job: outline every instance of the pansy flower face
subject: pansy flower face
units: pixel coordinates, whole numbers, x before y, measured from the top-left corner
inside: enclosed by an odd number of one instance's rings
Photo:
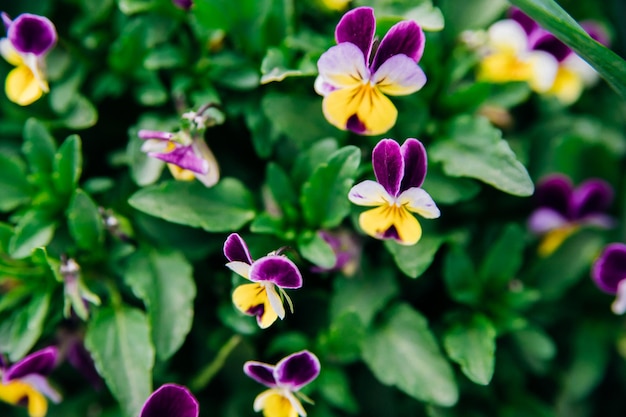
[[[345,14],[337,25],[335,35],[338,45],[332,47],[319,58],[318,65],[319,75],[315,82],[315,90],[323,97],[323,112],[328,121],[338,128],[366,135],[377,135],[387,131],[395,124],[397,116],[396,108],[386,95],[408,95],[422,88],[426,81],[426,76],[417,64],[423,53],[425,42],[423,31],[415,21],[403,21],[393,26],[383,38],[377,48],[374,48],[375,20],[373,9],[366,7],[359,7]]]
[[[46,397],[57,404],[61,399],[60,394],[50,386],[46,378],[56,365],[58,357],[58,350],[54,347],[49,347],[30,354],[21,360],[10,366],[0,369],[1,378],[0,389],[0,400],[15,405],[26,405],[30,417],[45,417],[48,405]]]
[[[610,294],[616,294],[616,299],[611,308],[615,314],[624,314],[626,311],[626,245],[622,243],[612,243],[605,248],[599,257],[594,263],[591,271],[592,277],[597,286],[603,291]]]
[[[46,54],[55,44],[57,40],[57,34],[54,25],[45,17],[26,13],[18,16],[15,20],[11,20],[6,13],[2,13],[2,19],[7,31],[7,37],[0,39],[0,54],[11,64],[16,67],[9,72],[5,81],[5,89],[8,99],[22,106],[28,105],[39,99],[43,93],[49,91],[44,68],[44,59]]]
[[[428,193],[420,187],[425,179],[427,168],[427,161],[426,152],[421,142],[416,139],[410,138],[401,146],[392,139],[384,139],[377,144],[372,153],[372,159],[374,171],[377,181],[366,180],[352,187],[349,193],[349,200],[358,205],[376,207],[360,214],[359,223],[364,232],[373,237],[381,239],[394,239],[404,245],[412,245],[418,242],[421,237],[422,231],[419,223],[412,213],[416,213],[426,218],[436,218],[440,216],[440,211]]]
[[[138,417],[198,417],[199,413],[199,405],[196,399],[186,387],[174,384],[165,384],[150,395],[150,397],[145,402]]]
[[[285,315],[285,309],[283,303],[283,299],[287,300],[293,313],[291,301],[284,289],[296,289],[302,287],[302,276],[296,265],[286,257],[273,252],[255,261],[251,258],[246,244],[238,234],[233,233],[226,240],[224,246],[224,253],[229,262],[225,266],[253,283],[238,286],[233,293],[232,297],[234,305],[245,314],[256,316],[258,325],[262,328],[267,328],[279,318],[283,319]]]
[[[613,191],[610,185],[601,179],[591,179],[584,182],[575,188],[566,176],[555,174],[547,177],[539,183],[534,196],[538,207],[530,216],[528,224],[530,230],[536,234],[544,236],[538,250],[541,255],[546,256],[550,254],[559,247],[564,240],[583,225],[590,225],[602,228],[610,228],[614,223],[613,219],[605,213],[613,199]]]
[[[306,350],[289,355],[278,362],[276,366],[256,361],[249,361],[244,364],[244,371],[246,375],[269,388],[257,396],[254,402],[254,410],[258,412],[262,410],[265,417],[294,417],[307,415],[299,399],[309,402],[311,401],[298,391],[319,376],[320,366],[318,358],[310,352]]]

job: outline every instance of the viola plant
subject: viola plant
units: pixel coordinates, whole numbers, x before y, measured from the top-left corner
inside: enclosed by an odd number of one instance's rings
[[[591,274],[593,280],[601,291],[617,296],[611,307],[613,312],[620,315],[626,313],[626,245],[622,243],[613,243],[606,246],[592,267]]]
[[[299,289],[302,285],[302,276],[296,265],[279,251],[275,251],[255,261],[251,257],[247,246],[243,239],[237,234],[233,232],[224,243],[224,253],[229,262],[226,266],[239,275],[253,282],[237,286],[232,295],[232,300],[237,309],[247,315],[256,316],[259,327],[266,328],[273,324],[277,318],[284,319],[285,311],[283,300],[288,302],[291,311],[293,314],[293,304],[284,289]]]
[[[199,413],[199,406],[198,402],[191,392],[186,387],[170,383],[163,385],[151,394],[142,407],[139,417],[198,417]]]
[[[569,236],[584,226],[592,226],[607,229],[614,225],[614,221],[606,212],[613,199],[613,190],[609,184],[599,179],[589,179],[575,188],[569,178],[559,174],[555,174],[546,177],[539,184],[535,194],[536,208],[531,215],[528,221],[528,226],[531,232],[543,237],[538,249],[540,255],[547,256],[554,252]]]
[[[8,35],[0,40],[0,54],[15,68],[9,72],[5,81],[5,92],[10,101],[22,106],[26,106],[38,100],[43,94],[49,91],[45,68],[45,55],[55,46],[57,39],[56,28],[48,18],[28,13],[21,14],[12,21],[6,13],[2,13],[2,19]]]
[[[414,245],[419,241],[422,235],[422,230],[418,221],[411,213],[416,213],[425,218],[431,219],[440,217],[440,212],[433,200],[427,192],[421,188],[427,172],[427,155],[423,144],[415,138],[408,138],[402,146],[391,139],[383,139],[377,144],[372,153],[372,162],[376,181],[366,180],[352,187],[348,196],[351,202],[358,205],[376,207],[360,213],[359,224],[363,231],[373,237],[381,239],[393,239],[404,245]]]
[[[0,371],[2,379],[0,386],[0,400],[15,405],[26,406],[28,413],[30,417],[43,417],[47,414],[48,405],[46,397],[55,403],[61,402],[61,395],[47,382],[47,377],[58,363],[58,350],[54,347],[48,347],[32,353],[21,360],[9,366],[0,358]]]
[[[306,416],[307,414],[300,400],[311,403],[313,402],[299,391],[315,379],[319,375],[321,367],[318,358],[311,352],[304,350],[290,355],[282,359],[275,365],[254,361],[249,361],[244,364],[244,371],[246,375],[269,388],[256,397],[253,407],[255,411],[263,411],[264,417],[285,417]]]
[[[420,26],[414,21],[403,21],[393,26],[374,49],[374,38],[376,26],[373,8],[359,7],[348,12],[342,17],[335,30],[335,38],[338,45],[332,47],[322,55],[317,63],[319,74],[315,82],[315,91],[324,97],[322,105],[324,115],[331,124],[343,130],[349,130],[362,135],[378,135],[386,132],[396,123],[397,110],[387,95],[397,96],[411,94],[421,89],[426,84],[426,76],[417,63],[421,59],[425,44],[424,34]]]

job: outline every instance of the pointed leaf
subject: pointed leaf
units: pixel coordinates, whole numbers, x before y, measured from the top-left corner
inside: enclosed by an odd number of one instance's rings
[[[29,164],[30,171],[34,173],[42,173],[51,174],[56,150],[56,143],[44,125],[35,118],[29,118],[25,123],[23,132],[24,142],[22,146],[22,150]]]
[[[30,256],[33,250],[38,247],[47,245],[52,239],[56,226],[55,222],[49,219],[48,214],[37,210],[32,210],[25,213],[19,220],[15,227],[14,234],[9,243],[9,253],[13,258],[20,259]]]
[[[331,246],[317,233],[307,233],[299,236],[297,241],[300,254],[306,259],[321,268],[331,268],[337,263],[337,257]]]
[[[61,194],[68,195],[77,187],[78,181],[82,172],[82,147],[80,137],[76,135],[71,135],[62,144],[55,155],[54,164],[54,170],[52,178],[55,189]]]
[[[5,212],[11,211],[30,200],[32,192],[32,188],[27,179],[26,168],[22,160],[16,157],[11,157],[8,155],[0,154],[0,211]]]
[[[10,319],[3,322],[0,326],[0,352],[7,353],[11,362],[17,361],[25,356],[33,347],[39,339],[43,331],[44,322],[49,310],[51,293],[45,292],[39,292],[33,295],[29,303],[21,309],[14,311]]]
[[[104,226],[102,218],[95,203],[87,193],[80,189],[76,189],[70,202],[67,212],[68,227],[71,235],[79,248],[86,249],[94,249],[102,244],[104,237]]]
[[[412,278],[417,278],[428,268],[433,261],[438,250],[445,240],[443,236],[425,236],[415,245],[411,246],[401,245],[392,240],[388,240],[384,242],[386,248],[392,255],[397,266],[403,273]]]

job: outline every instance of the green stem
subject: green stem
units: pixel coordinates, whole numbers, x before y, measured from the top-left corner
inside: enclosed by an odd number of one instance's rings
[[[193,391],[197,391],[202,389],[207,386],[212,379],[224,365],[228,357],[243,339],[240,335],[233,335],[221,348],[212,362],[211,362],[195,376],[189,384],[190,389]]]

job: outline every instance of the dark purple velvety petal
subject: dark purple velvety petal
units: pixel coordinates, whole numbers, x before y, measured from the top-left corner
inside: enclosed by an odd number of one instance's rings
[[[591,38],[595,40],[605,46],[609,46],[610,39],[608,34],[604,27],[594,21],[583,21],[579,23],[583,29],[589,34]]]
[[[255,361],[249,361],[244,364],[243,370],[245,374],[256,381],[268,387],[272,388],[278,386],[274,376],[274,372],[275,366],[264,363]]]
[[[358,134],[362,134],[367,130],[365,125],[363,121],[360,120],[356,114],[354,114],[348,118],[346,125],[346,129]]]
[[[276,255],[268,255],[254,262],[251,267],[250,272],[250,280],[255,282],[268,281],[273,283],[282,288],[296,289],[302,287],[302,277],[300,272],[295,264],[291,260],[284,256]]]
[[[374,10],[369,7],[358,7],[348,12],[342,17],[335,30],[335,36],[337,43],[350,42],[357,46],[362,51],[367,63],[372,46],[375,29],[375,23]]]
[[[81,339],[76,338],[76,340],[68,347],[67,356],[68,362],[88,380],[96,390],[102,389],[104,386],[104,382],[98,373],[95,367],[94,362],[89,352],[85,347]]]
[[[277,363],[275,371],[275,377],[280,387],[286,387],[293,391],[296,391],[314,380],[319,374],[321,367],[318,359],[315,355],[305,350],[288,356]]]
[[[397,196],[400,190],[400,186],[404,173],[405,167],[400,145],[392,139],[382,139],[375,147],[372,152],[372,159],[373,169],[378,183],[382,185],[387,192],[393,197]]]
[[[599,288],[603,291],[613,294],[617,292],[619,282],[626,279],[626,245],[622,243],[613,243],[606,246],[599,258],[593,264],[591,273],[594,281]]]
[[[393,239],[397,241],[401,242],[401,240],[397,230],[393,224],[390,228],[383,232],[381,236],[379,237],[382,239]]]
[[[247,246],[243,239],[236,233],[231,233],[233,234],[229,235],[224,244],[224,253],[227,259],[232,262],[237,261],[243,262],[249,264],[254,263],[251,257]]]
[[[539,25],[534,20],[517,8],[511,8],[509,12],[509,17],[513,20],[520,24],[526,33],[529,34],[533,33],[535,30],[539,29]]]
[[[155,391],[146,401],[140,413],[140,417],[198,417],[199,413],[199,405],[196,399],[186,387],[181,386],[174,384],[165,384]]]
[[[412,187],[420,187],[423,183],[426,176],[427,168],[427,156],[426,151],[423,145],[419,140],[412,138],[408,138],[400,148],[404,162],[404,175],[400,187],[400,192],[404,191]]]
[[[32,53],[36,55],[41,55],[47,52],[56,43],[57,37],[56,29],[50,20],[45,17],[26,13],[18,16],[11,24],[8,30],[7,37],[16,50],[22,53]]]
[[[546,177],[539,182],[534,197],[537,207],[541,207],[550,208],[567,218],[569,218],[571,197],[573,193],[573,187],[570,180],[565,176],[559,174],[555,174]]]
[[[58,348],[51,346],[32,353],[8,368],[4,375],[4,380],[7,382],[14,379],[18,379],[31,374],[48,375],[54,368],[56,364],[58,356]]]
[[[535,50],[539,50],[544,51],[550,54],[555,57],[558,62],[562,62],[574,52],[565,44],[558,39],[553,35],[547,32],[546,32],[533,40],[531,47]]]
[[[375,72],[385,61],[391,57],[399,54],[403,54],[416,61],[419,61],[423,53],[425,42],[424,34],[420,26],[415,21],[403,21],[394,25],[384,37],[381,42],[377,50],[371,65],[372,72]]]
[[[590,179],[580,184],[575,190],[572,196],[571,207],[572,217],[575,219],[580,219],[590,215],[601,213],[605,212],[609,207],[613,199],[614,194],[611,186],[605,181],[598,179]]]
[[[172,0],[174,4],[175,5],[180,8],[185,10],[189,10],[193,4],[193,1],[191,0]]]

